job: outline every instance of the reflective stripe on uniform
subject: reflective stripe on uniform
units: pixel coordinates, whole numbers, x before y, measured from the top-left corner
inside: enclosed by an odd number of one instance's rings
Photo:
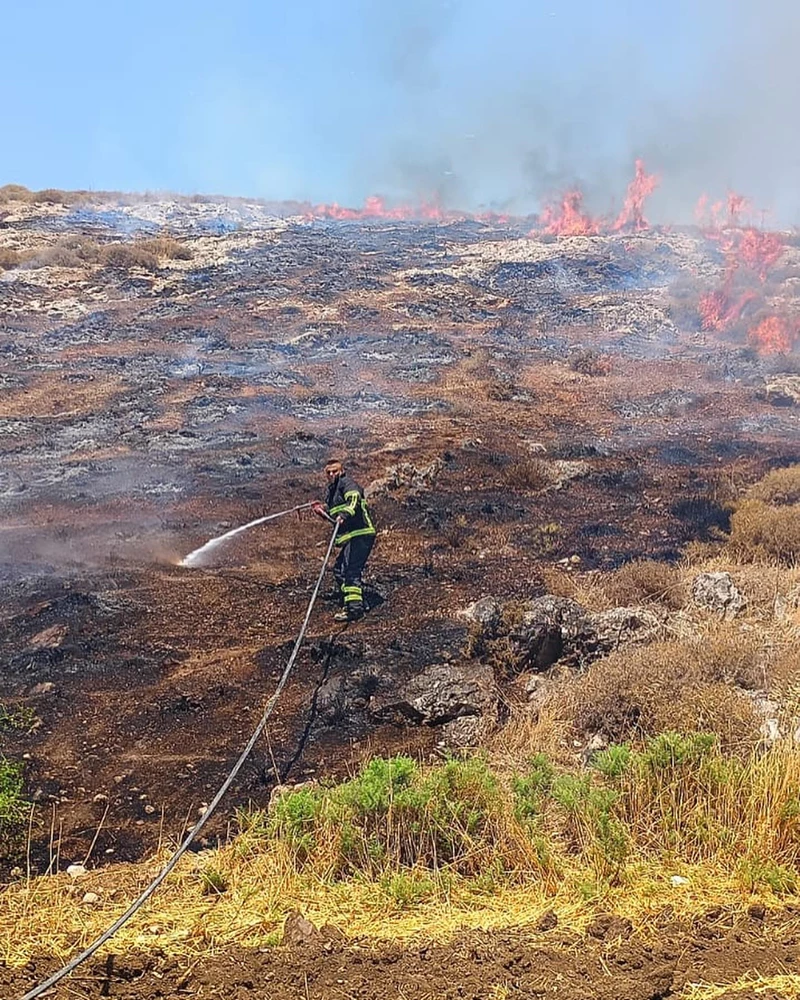
[[[357,506],[361,495],[356,491],[349,491],[345,496],[346,503],[335,506],[330,509],[329,513],[334,516],[341,513],[345,513],[351,516],[355,515]]]
[[[376,534],[376,530],[373,525],[368,528],[359,529],[341,536],[337,536],[336,541],[337,546],[345,544],[354,538],[368,535],[372,536]]]

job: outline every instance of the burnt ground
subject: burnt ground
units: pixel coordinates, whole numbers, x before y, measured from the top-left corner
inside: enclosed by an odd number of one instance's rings
[[[656,935],[646,939],[630,934],[630,926],[610,913],[597,916],[586,937],[556,927],[547,931],[467,932],[450,944],[382,945],[365,941],[345,943],[333,936],[324,942],[290,948],[269,948],[259,953],[234,949],[189,965],[155,954],[110,957],[84,967],[72,980],[53,991],[53,997],[134,997],[140,1000],[179,996],[240,1000],[269,997],[277,1000],[405,997],[412,1000],[433,998],[556,997],[565,1000],[650,1000],[686,996],[695,984],[732,984],[713,993],[714,997],[776,1000],[784,995],[781,985],[796,973],[800,950],[797,937],[798,915],[793,910],[766,915],[756,907],[740,918],[714,909],[688,925],[660,920]],[[6,994],[20,995],[54,970],[52,961],[34,959],[23,970],[0,969],[0,982]],[[768,980],[780,976],[771,988]]]
[[[462,658],[467,628],[457,612],[480,596],[529,597],[544,592],[542,569],[572,558],[583,570],[608,570],[636,557],[675,560],[686,542],[708,540],[727,525],[725,492],[800,458],[798,407],[778,404],[764,388],[775,371],[796,369],[797,359],[762,357],[740,343],[700,332],[697,314],[672,295],[676,282],[714,283],[721,267],[715,247],[685,233],[533,241],[510,229],[472,223],[425,225],[234,220],[165,207],[158,219],[193,250],[193,260],[163,262],[157,273],[95,264],[14,268],[0,277],[0,700],[10,712],[26,712],[34,727],[1,726],[2,752],[25,761],[27,792],[34,802],[33,869],[82,860],[92,845],[91,864],[141,857],[165,837],[177,837],[214,793],[250,734],[288,656],[325,549],[324,525],[296,517],[257,529],[233,541],[208,569],[182,569],[180,557],[236,523],[319,496],[323,461],[340,454],[370,491],[381,534],[368,572],[375,608],[362,623],[334,630],[329,606],[321,604],[268,735],[234,785],[203,843],[226,834],[237,804],[265,804],[276,781],[345,773],[370,752],[436,753],[441,730],[374,710],[385,693],[430,664]],[[65,236],[108,241],[154,225],[134,212],[23,206],[0,218],[1,240],[17,249],[46,248]],[[348,713],[319,711],[321,686],[343,675],[356,690]],[[789,246],[775,297],[791,301],[800,254]],[[284,991],[297,988],[279,957],[238,956],[235,963],[267,963]],[[365,959],[337,953],[323,963],[345,962],[357,993]],[[436,952],[442,971],[460,963],[462,943]],[[521,947],[507,939],[488,966],[503,982],[502,957]],[[207,995],[249,995],[211,991],[223,967],[209,964]]]

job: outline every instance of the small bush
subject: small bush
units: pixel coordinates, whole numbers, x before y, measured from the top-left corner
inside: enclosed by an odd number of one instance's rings
[[[190,260],[193,256],[191,248],[175,239],[170,237],[160,237],[156,238],[137,241],[135,246],[139,249],[152,254],[156,257],[174,260]]]
[[[767,888],[777,895],[782,895],[797,892],[797,876],[791,869],[769,858],[755,857],[744,858],[740,865],[739,872],[745,888],[752,893]]]
[[[513,489],[540,491],[551,485],[553,481],[552,473],[547,463],[540,459],[532,458],[515,462],[504,471],[504,478],[506,485]]]
[[[0,856],[7,858],[13,857],[19,848],[21,833],[24,827],[26,804],[23,797],[23,784],[22,769],[20,765],[0,755]]]
[[[212,867],[207,867],[200,872],[201,887],[202,895],[222,895],[228,890],[229,886],[228,881],[224,874],[219,869]]]
[[[70,203],[70,197],[69,193],[59,189],[44,189],[39,191],[30,192],[29,199],[31,202],[41,204],[62,204],[66,205]]]
[[[149,271],[157,271],[159,267],[158,259],[152,252],[140,248],[133,244],[111,244],[102,249],[102,260],[107,266],[124,270],[128,270],[137,268]]]
[[[11,707],[0,703],[0,731],[18,731],[28,733],[34,729],[38,721],[35,711],[28,706]]]
[[[608,375],[611,370],[610,358],[590,349],[581,349],[571,354],[569,361],[570,368],[577,373],[595,377]]]
[[[32,192],[27,188],[21,185],[13,184],[8,184],[0,187],[0,204],[15,201],[27,202],[31,200]]]
[[[725,748],[754,746],[759,740],[759,721],[750,700],[738,694],[720,680],[720,674],[724,673],[722,657],[705,652],[706,641],[654,643],[646,648],[621,649],[596,662],[579,679],[562,682],[547,702],[547,712],[572,725],[579,734],[601,733],[612,742],[622,743],[631,738],[651,736],[668,730],[691,731],[702,729],[718,734]],[[745,672],[748,662],[744,659],[735,665],[736,672]]]
[[[5,270],[9,270],[17,266],[23,259],[20,253],[9,248],[0,247],[0,271]]]
[[[800,465],[794,465],[789,467],[773,470],[749,490],[748,497],[775,506],[795,505],[800,504]]]
[[[658,602],[672,609],[679,609],[685,606],[687,599],[686,589],[681,581],[679,572],[676,568],[665,563],[652,560],[637,560],[625,564],[604,580],[604,588],[611,603],[617,606],[637,605],[652,602]]]
[[[800,502],[775,507],[755,498],[742,503],[731,517],[731,532],[728,544],[732,553],[740,559],[749,560],[776,558],[783,562],[791,562],[800,556]]]

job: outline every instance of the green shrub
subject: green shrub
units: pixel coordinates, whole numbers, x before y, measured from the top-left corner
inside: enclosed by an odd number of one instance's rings
[[[26,814],[26,803],[23,797],[23,782],[22,769],[20,765],[0,755],[0,855],[7,858],[13,856],[19,848],[19,842]]]
[[[783,895],[797,892],[797,877],[794,871],[770,858],[755,857],[744,858],[740,864],[739,873],[745,888],[752,892],[765,888],[769,889],[777,895]]]
[[[537,820],[543,812],[545,798],[551,790],[555,774],[555,769],[545,754],[539,753],[532,758],[530,768],[526,775],[514,779],[512,784],[515,806],[515,814],[518,820],[528,822]]]

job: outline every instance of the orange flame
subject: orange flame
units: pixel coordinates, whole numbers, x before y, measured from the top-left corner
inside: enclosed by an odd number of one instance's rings
[[[600,232],[600,221],[594,219],[583,211],[583,196],[581,190],[573,189],[564,194],[559,206],[547,206],[544,210],[540,219],[541,231],[547,234],[562,236],[589,235],[594,235]],[[529,235],[537,235],[537,231],[533,230]]]
[[[769,316],[748,332],[748,341],[762,354],[787,354],[791,352],[798,341],[800,330],[797,323],[792,324],[784,318],[776,316]]]
[[[739,218],[742,213],[751,206],[748,199],[744,196],[731,191],[727,195],[728,211],[728,225],[734,227],[739,224]]]
[[[622,210],[612,228],[614,232],[624,229],[631,229],[638,231],[647,230],[649,226],[643,214],[644,202],[653,193],[660,183],[660,178],[646,173],[643,160],[637,159],[635,163],[635,176],[629,184]]]
[[[766,280],[767,272],[777,261],[783,253],[784,245],[782,237],[778,234],[759,230],[751,227],[743,230],[738,249],[738,257],[744,265],[757,272],[762,282]]]
[[[734,300],[729,291],[724,288],[708,293],[700,298],[699,307],[702,323],[702,329],[712,331],[723,331],[738,320],[747,304],[758,297],[753,291],[746,291]]]

